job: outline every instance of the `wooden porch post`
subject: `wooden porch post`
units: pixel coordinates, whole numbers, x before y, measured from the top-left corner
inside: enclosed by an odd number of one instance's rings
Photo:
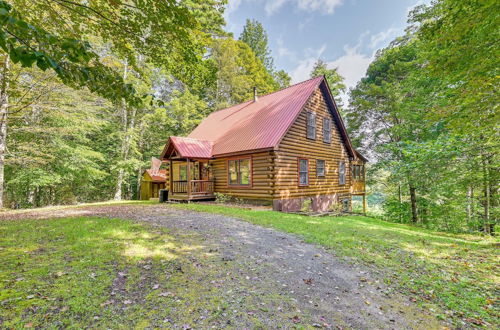
[[[366,193],[362,195],[363,197],[362,196],[363,200],[363,213],[365,213],[366,215],[367,209],[367,204],[366,197]]]
[[[187,159],[187,198],[188,202],[190,200],[191,190],[191,178],[190,161],[188,157]]]
[[[168,195],[169,199],[171,199],[173,192],[173,161],[171,160],[169,160],[169,190]]]

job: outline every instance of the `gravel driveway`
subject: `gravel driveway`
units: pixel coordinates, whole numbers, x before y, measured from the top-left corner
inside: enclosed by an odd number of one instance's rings
[[[392,291],[377,280],[377,274],[363,267],[354,265],[341,260],[325,249],[304,242],[296,236],[279,232],[275,230],[254,225],[241,220],[219,215],[180,210],[167,205],[135,206],[120,205],[116,206],[80,207],[57,210],[35,211],[19,214],[20,218],[36,217],[35,218],[96,215],[106,217],[117,217],[167,227],[173,235],[185,243],[202,245],[204,249],[217,254],[231,271],[220,270],[221,277],[227,276],[225,284],[227,292],[237,292],[241,287],[252,288],[244,294],[274,293],[285,301],[288,311],[281,310],[282,306],[270,311],[273,320],[287,318],[278,323],[292,326],[307,319],[312,327],[368,329],[434,329],[444,327],[437,320],[420,309],[406,297]],[[235,320],[230,326],[240,328],[249,326]],[[0,218],[13,218],[4,213]],[[213,281],[205,283],[207,286],[214,285]],[[268,323],[264,327],[273,327],[273,323]],[[237,272],[238,280],[232,280]]]

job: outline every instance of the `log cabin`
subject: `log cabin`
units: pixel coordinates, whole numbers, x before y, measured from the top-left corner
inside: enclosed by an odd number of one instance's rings
[[[344,124],[325,78],[320,76],[258,98],[255,91],[253,100],[211,113],[186,137],[170,136],[159,159],[168,164],[169,172],[166,182],[170,200],[185,200],[189,201],[211,199],[218,193],[245,200],[272,205],[274,210],[289,212],[301,210],[306,205],[314,211],[326,211],[341,207],[345,210],[351,210],[352,196],[363,196],[363,209],[366,209],[365,186],[365,158],[353,148]]]

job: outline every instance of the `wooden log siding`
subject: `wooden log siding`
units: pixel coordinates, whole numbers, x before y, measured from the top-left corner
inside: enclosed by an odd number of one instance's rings
[[[272,200],[274,191],[273,170],[274,172],[274,157],[272,152],[262,152],[251,154],[251,179],[252,181],[250,186],[234,186],[228,185],[227,164],[228,159],[248,158],[250,155],[243,155],[236,157],[222,157],[210,161],[213,176],[215,177],[215,192],[226,194],[232,196],[243,198],[265,200]]]
[[[348,154],[335,121],[328,109],[327,104],[319,87],[314,93],[294,123],[286,134],[275,152],[276,177],[274,198],[292,198],[330,194],[349,195],[351,186],[351,168]],[[309,177],[310,181],[308,186],[299,186],[298,177],[298,158],[304,158],[309,159]],[[307,111],[312,111],[316,113],[316,140],[307,139]],[[331,131],[331,143],[323,142],[323,117],[327,117],[332,120]],[[339,161],[344,161],[346,165],[346,181],[345,185],[339,185]],[[325,160],[325,177],[317,177],[316,164],[317,159]]]

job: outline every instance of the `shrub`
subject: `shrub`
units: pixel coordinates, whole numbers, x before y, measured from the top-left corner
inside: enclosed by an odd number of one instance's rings
[[[231,197],[222,193],[215,192],[215,199],[216,203],[223,204],[229,202],[230,198]]]
[[[310,212],[312,208],[312,200],[309,198],[307,198],[303,200],[301,210],[303,212]]]

